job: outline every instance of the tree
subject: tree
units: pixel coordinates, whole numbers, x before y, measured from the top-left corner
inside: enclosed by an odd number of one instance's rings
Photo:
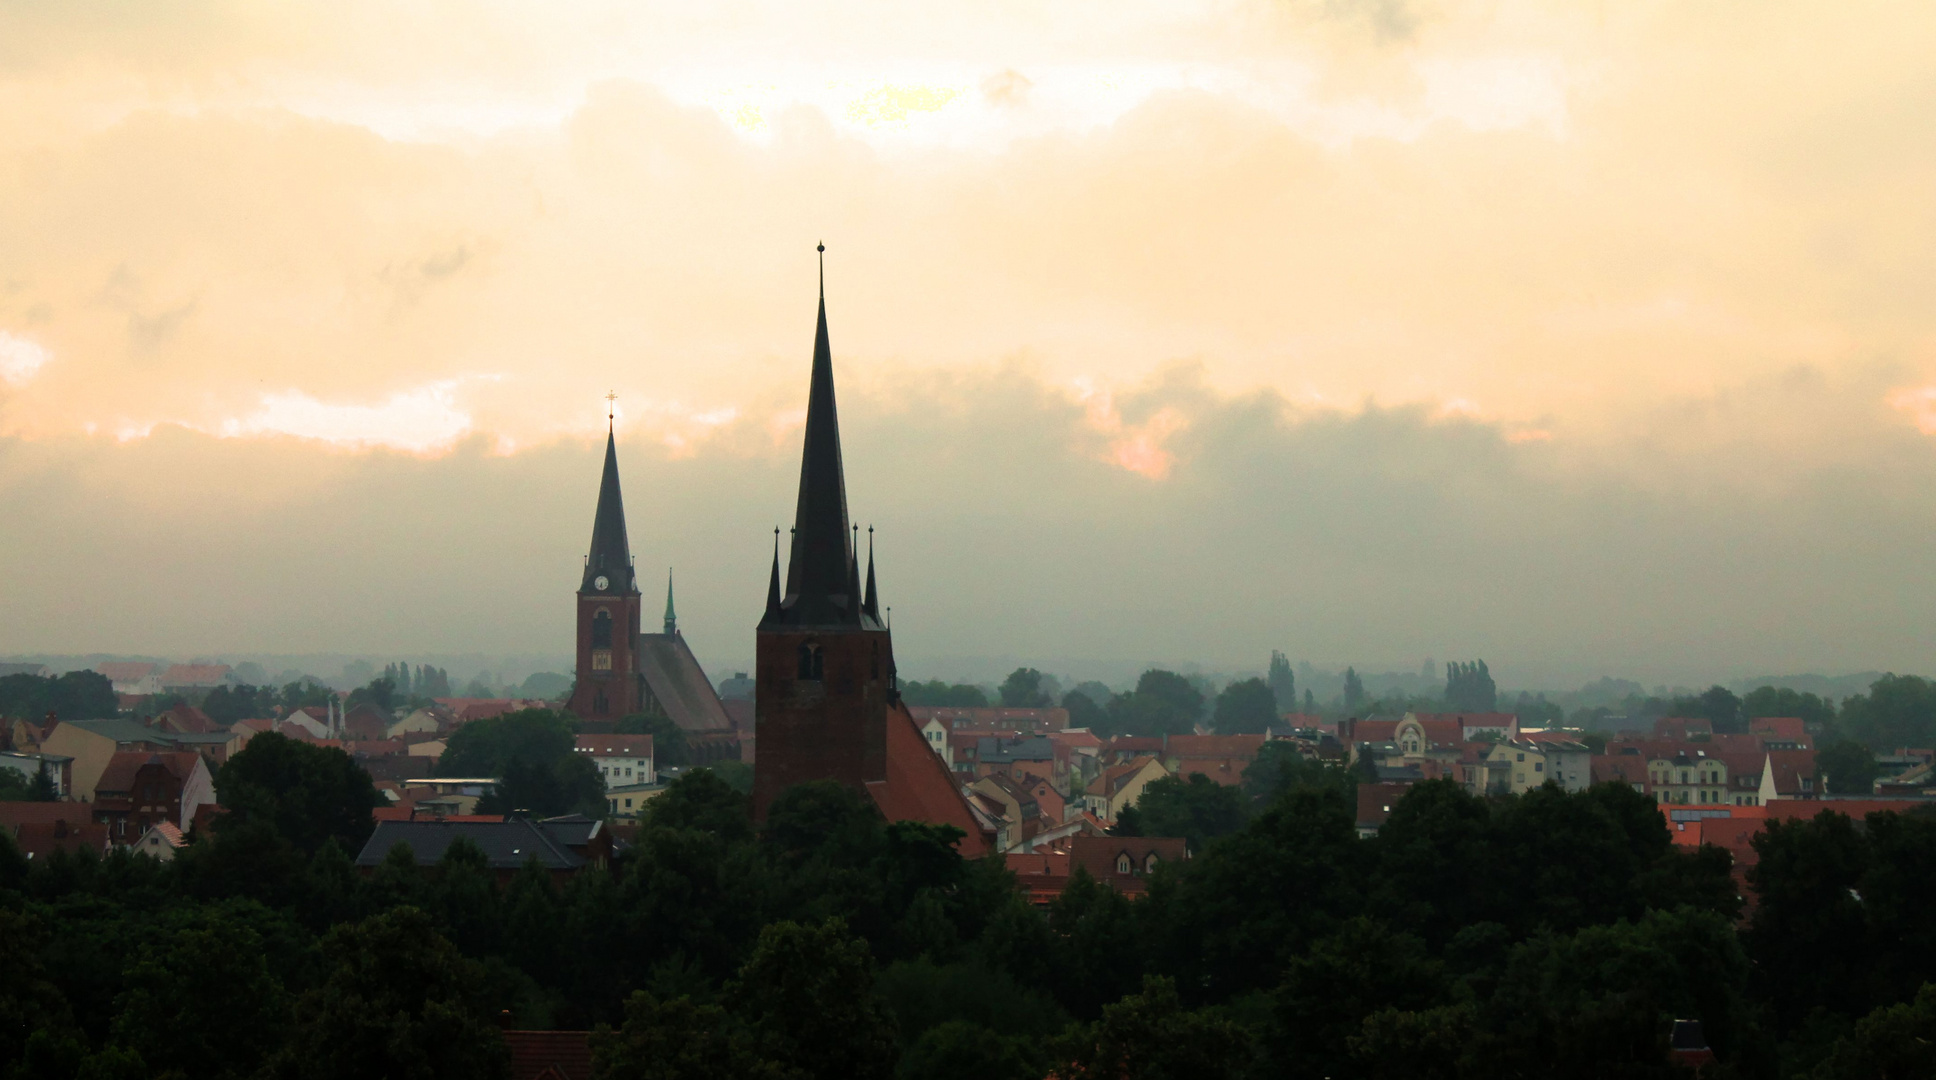
[[[0,716],[32,718],[37,721],[51,714],[62,721],[113,718],[118,714],[118,699],[107,677],[90,670],[75,670],[58,676],[46,677],[29,674],[17,674],[0,677]]]
[[[697,830],[711,833],[727,844],[751,840],[753,836],[750,800],[707,768],[690,772],[673,781],[664,793],[646,803],[645,823],[648,827]]]
[[[1145,787],[1136,804],[1123,812],[1135,831],[1119,831],[1117,835],[1133,835],[1186,838],[1192,851],[1201,852],[1210,840],[1239,831],[1247,821],[1247,808],[1241,789],[1217,783],[1201,773],[1194,773],[1185,779],[1169,776],[1153,781]]]
[[[1448,707],[1454,712],[1491,712],[1497,708],[1497,690],[1485,661],[1481,659],[1470,663],[1450,662],[1446,665],[1446,682],[1445,699]]]
[[[340,749],[319,747],[267,731],[257,735],[219,769],[214,780],[219,802],[227,812],[220,828],[252,822],[267,825],[305,852],[313,852],[332,836],[348,850],[358,850],[373,829],[371,810],[382,802],[368,774]]]
[[[999,688],[999,695],[1002,706],[1008,708],[1046,708],[1053,704],[1053,700],[1043,687],[1045,677],[1039,670],[1021,666],[1009,674]]]
[[[1419,1010],[1438,1004],[1448,982],[1441,965],[1429,956],[1422,940],[1361,915],[1315,943],[1308,954],[1293,959],[1272,1004],[1277,1017],[1277,1052],[1279,1075],[1322,1077],[1348,1072],[1351,1055],[1349,1040],[1363,1029],[1365,1018],[1382,1009]]]
[[[664,1000],[642,990],[633,992],[625,1002],[623,1024],[616,1030],[596,1030],[590,1036],[594,1080],[712,1080],[729,1077],[757,1080],[789,1080],[794,1074],[761,1054],[756,1035],[718,1004],[697,1004],[687,995]]]
[[[500,775],[513,760],[548,765],[562,758],[574,756],[575,737],[568,720],[548,709],[533,708],[504,713],[496,717],[471,721],[456,729],[449,738],[438,763],[438,775],[449,777],[494,777]]]
[[[1936,1076],[1936,984],[1925,984],[1912,1001],[1881,1007],[1863,1018],[1851,1034],[1837,1041],[1828,1059],[1812,1074],[1821,1080],[1870,1080],[1874,1078],[1903,1078]]]
[[[239,720],[269,716],[276,701],[276,695],[266,688],[259,689],[253,685],[243,684],[235,686],[218,686],[209,692],[200,705],[202,712],[218,725],[229,727]]]
[[[1742,733],[1746,731],[1741,699],[1722,686],[1714,685],[1699,695],[1678,697],[1671,702],[1670,709],[1675,716],[1707,718],[1716,733]]]
[[[1795,1026],[1816,1007],[1863,1012],[1877,1005],[1870,993],[1875,958],[1860,888],[1875,855],[1868,836],[1856,829],[1848,816],[1825,810],[1812,819],[1792,821],[1770,820],[1752,842],[1758,857],[1746,877],[1759,896],[1744,936],[1749,953],[1766,974],[1768,994],[1783,1028]]]
[[[1295,675],[1288,658],[1281,652],[1272,650],[1266,679],[1273,696],[1275,712],[1280,715],[1298,711]]]
[[[1345,676],[1343,695],[1343,704],[1346,711],[1354,713],[1365,700],[1365,689],[1360,678],[1352,667],[1348,667]]]
[[[1263,734],[1278,717],[1277,698],[1270,686],[1262,679],[1254,678],[1231,683],[1220,692],[1215,703],[1212,723],[1215,731],[1224,735],[1247,734]]]
[[[1099,1022],[1071,1030],[1058,1048],[1068,1064],[1057,1069],[1054,1075],[1071,1080],[1162,1080],[1234,1078],[1246,1072],[1254,1053],[1247,1031],[1207,1010],[1185,1010],[1171,978],[1147,975],[1140,991],[1104,1008]]]
[[[1865,745],[1848,739],[1841,739],[1819,747],[1816,757],[1817,768],[1825,775],[1825,786],[1830,793],[1841,795],[1870,795],[1874,790],[1874,783],[1880,772],[1875,756]]]
[[[1264,745],[1242,774],[1242,790],[1257,806],[1267,805],[1287,791],[1298,789],[1337,790],[1351,797],[1357,783],[1357,777],[1348,767],[1303,755],[1296,743],[1286,740],[1271,740]]]
[[[393,669],[391,675],[379,676],[364,686],[351,691],[347,699],[347,707],[352,709],[360,705],[367,704],[387,713],[395,707],[398,688]]]
[[[725,993],[732,1007],[760,1035],[766,1056],[810,1077],[882,1080],[892,1074],[895,1052],[893,1026],[873,996],[873,962],[865,942],[850,935],[843,920],[834,917],[811,927],[788,921],[765,925],[749,958]]]
[[[144,943],[123,974],[124,991],[117,997],[111,1034],[117,1044],[135,1051],[154,1074],[222,1078],[251,1078],[282,1044],[290,1018],[285,988],[270,970],[264,941],[249,921],[212,907],[181,928]]]
[[[478,800],[477,810],[484,813],[524,813],[536,817],[547,817],[574,813],[601,819],[608,811],[604,780],[593,760],[586,756],[573,754],[554,758],[548,762],[514,759],[505,764],[493,790]]]
[[[383,1076],[446,1080],[506,1077],[509,1057],[488,1005],[479,994],[483,982],[479,968],[436,933],[428,917],[418,909],[404,906],[358,923],[336,926],[321,942],[327,973],[321,985],[303,994],[296,1009],[298,1028],[273,1067],[273,1075],[290,1080],[325,1080],[353,1076]]]
[[[1852,696],[1843,703],[1840,725],[1846,735],[1871,747],[1929,746],[1936,738],[1936,682],[1917,677],[1888,674],[1873,682],[1867,694]]]
[[[1069,726],[1075,728],[1097,729],[1107,726],[1108,718],[1103,708],[1103,703],[1095,701],[1089,694],[1080,689],[1070,691],[1063,696],[1061,705],[1069,714]]]
[[[1047,1074],[1047,1063],[1040,1038],[1005,1033],[967,1020],[949,1020],[923,1031],[902,1055],[896,1074],[905,1080],[1037,1080]]]
[[[1741,701],[1741,714],[1751,719],[1770,717],[1794,717],[1802,719],[1809,730],[1818,730],[1835,721],[1835,708],[1833,702],[1814,694],[1765,685],[1748,693]]]
[[[1133,691],[1113,696],[1108,708],[1108,726],[1111,733],[1147,736],[1190,733],[1203,712],[1205,700],[1201,691],[1181,675],[1160,669],[1151,669],[1143,673]]]
[[[629,715],[618,721],[616,731],[621,734],[644,734],[652,736],[655,767],[686,767],[692,764],[692,754],[684,731],[670,718],[662,714],[638,713]]]

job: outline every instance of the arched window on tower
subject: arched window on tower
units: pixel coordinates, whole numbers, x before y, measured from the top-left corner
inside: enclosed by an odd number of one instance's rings
[[[799,647],[799,663],[798,678],[803,681],[821,681],[823,677],[824,656],[818,642],[803,642]]]
[[[592,624],[592,647],[609,649],[612,645],[613,635],[613,622],[610,612],[606,609],[601,608],[595,613]]]

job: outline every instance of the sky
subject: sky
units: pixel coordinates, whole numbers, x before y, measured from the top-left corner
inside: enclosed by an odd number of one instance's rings
[[[1604,675],[1695,684],[1759,673],[1936,670],[1936,66],[1936,7],[1885,4],[1308,0],[1140,3],[127,3],[21,1],[0,6],[0,521],[0,653],[567,655],[611,392],[637,563],[676,573],[682,630],[715,675],[750,662],[774,528],[791,513],[822,241],[852,509],[875,532],[903,675],[989,678],[1022,661],[1081,677],[1161,662],[1260,672],[1269,654],[1380,669],[1483,656],[1504,684],[1567,687]]]

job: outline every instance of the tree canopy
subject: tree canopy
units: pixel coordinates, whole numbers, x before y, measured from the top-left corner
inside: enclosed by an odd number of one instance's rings
[[[1211,725],[1219,735],[1262,734],[1278,719],[1277,699],[1271,688],[1263,679],[1251,678],[1230,683],[1217,695]]]

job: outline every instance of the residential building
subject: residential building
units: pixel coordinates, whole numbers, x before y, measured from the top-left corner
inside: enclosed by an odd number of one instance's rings
[[[588,1031],[518,1030],[504,1030],[503,1035],[510,1057],[508,1080],[590,1080],[593,1074]]]
[[[576,736],[575,751],[592,759],[609,788],[626,785],[648,785],[656,783],[657,775],[654,769],[653,737],[649,735],[581,735]]]
[[[609,817],[614,820],[637,820],[644,811],[647,803],[667,790],[668,785],[654,781],[608,786],[606,790]]]
[[[995,850],[1005,852],[1024,847],[1042,828],[1041,808],[1030,788],[1005,773],[992,773],[979,778],[968,787],[969,797],[983,799],[990,815],[998,822]]]
[[[1085,791],[1086,810],[1105,823],[1113,823],[1124,808],[1134,805],[1145,787],[1151,782],[1169,775],[1155,757],[1145,756],[1132,759],[1127,763],[1105,767]]]
[[[381,821],[356,858],[356,866],[366,874],[375,870],[398,844],[406,844],[418,866],[435,866],[452,843],[462,837],[483,851],[489,868],[500,883],[506,882],[532,860],[560,883],[589,868],[607,867],[612,853],[611,840],[602,823],[577,814],[535,821],[519,818],[495,821],[439,820]]]
[[[4,677],[16,675],[27,675],[39,678],[49,678],[54,673],[45,665],[32,662],[9,662],[0,664],[0,677]]]
[[[162,689],[160,665],[150,662],[105,662],[95,665],[94,670],[110,680],[113,689],[117,694],[137,696],[145,696],[160,693]]]
[[[0,767],[19,773],[24,781],[31,784],[43,770],[48,776],[57,799],[66,799],[71,797],[72,758],[61,755],[38,752],[10,752],[0,752]]]
[[[69,758],[71,791],[83,801],[90,800],[109,762],[117,752],[139,750],[155,752],[178,750],[181,744],[180,737],[154,729],[128,719],[58,722],[41,741],[41,752]]]
[[[59,850],[77,854],[85,850],[101,856],[111,850],[108,827],[78,819],[74,803],[9,803],[0,803],[0,830],[6,831],[22,855],[29,860],[44,860]]]
[[[173,664],[159,676],[163,691],[190,695],[232,682],[230,666],[225,664],[196,664]]]
[[[1409,791],[1412,785],[1408,783],[1371,782],[1359,784],[1356,789],[1356,828],[1360,838],[1368,838],[1376,835],[1389,817],[1398,801]]]
[[[184,835],[179,827],[167,821],[160,821],[151,825],[130,847],[134,852],[165,862],[172,860],[185,841]]]
[[[216,804],[212,778],[205,759],[192,751],[121,751],[114,754],[95,786],[92,813],[94,823],[109,825],[112,842],[125,846],[142,836],[153,824],[169,823],[186,833],[201,806]]]

